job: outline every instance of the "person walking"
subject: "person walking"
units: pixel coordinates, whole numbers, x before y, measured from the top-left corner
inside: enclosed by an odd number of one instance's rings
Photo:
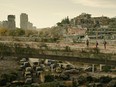
[[[106,45],[107,43],[104,39],[103,45],[104,43],[104,49],[106,49]]]
[[[96,41],[96,48],[98,48],[98,41]]]
[[[86,42],[86,46],[89,47],[89,40],[87,38]]]

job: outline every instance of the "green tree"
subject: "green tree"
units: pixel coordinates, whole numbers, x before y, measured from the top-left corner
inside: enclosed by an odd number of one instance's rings
[[[70,22],[68,17],[67,17],[60,22],[63,24],[69,24]]]
[[[17,28],[15,31],[15,36],[20,36],[25,35],[25,31],[23,29]]]
[[[63,26],[61,22],[59,22],[58,21],[57,26]]]
[[[18,28],[13,30],[8,30],[7,34],[10,36],[21,36],[25,35],[25,31],[22,29]]]
[[[30,37],[28,36],[32,36],[39,33],[35,30],[25,30],[25,36]]]
[[[68,15],[66,18],[62,19],[62,21],[57,23],[57,26],[63,26],[65,24],[70,24],[70,21]]]

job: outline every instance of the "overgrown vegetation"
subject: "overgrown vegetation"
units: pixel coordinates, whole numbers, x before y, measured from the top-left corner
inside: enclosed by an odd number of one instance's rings
[[[0,76],[0,86],[5,86],[6,84],[15,80],[18,78],[18,74],[16,72],[13,72],[9,73],[5,73]]]
[[[35,30],[26,30],[18,28],[13,30],[6,29],[4,28],[0,28],[0,36],[27,36],[27,37],[31,35],[31,36],[36,34],[39,33]]]

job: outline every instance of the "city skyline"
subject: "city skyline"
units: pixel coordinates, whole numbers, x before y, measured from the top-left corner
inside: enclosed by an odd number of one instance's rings
[[[30,21],[36,26],[39,28],[49,27],[53,26],[58,22],[60,21],[67,16],[69,16],[69,18],[72,18],[79,15],[80,14],[84,12],[84,13],[88,13],[93,15],[91,16],[102,16],[102,15],[110,17],[115,17],[116,11],[115,13],[116,5],[115,7],[116,1],[114,0],[81,0],[51,0],[47,1],[43,0],[28,0],[28,3],[27,0],[20,1],[18,0],[0,0],[0,5],[2,8],[0,10],[1,14],[0,15],[0,21],[2,21],[7,19],[7,15],[9,15],[11,14],[16,16],[16,26],[19,27],[20,27],[20,14],[23,13],[27,13],[29,17],[29,21]]]

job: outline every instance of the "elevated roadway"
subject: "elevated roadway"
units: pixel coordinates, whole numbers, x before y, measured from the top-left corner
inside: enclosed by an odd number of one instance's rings
[[[4,45],[6,44],[1,44],[0,47],[0,55],[1,57],[4,56],[16,57],[23,58],[21,57],[32,58],[39,58],[46,59],[61,60],[68,61],[81,62],[86,63],[99,64],[103,64],[112,65],[116,66],[116,54],[114,53],[115,54],[107,53],[98,53],[84,52],[86,53],[82,52],[78,52],[78,50],[68,51],[68,53],[65,49],[66,46],[61,47],[63,48],[63,49],[49,49],[50,48],[49,47],[52,48],[49,45],[48,48],[48,49],[43,49],[45,50],[39,48],[37,43],[34,43],[28,42],[28,45],[26,47],[26,45],[27,43],[25,43],[17,42],[21,44],[22,45],[14,45],[14,41],[12,45],[8,44]],[[53,44],[48,44],[54,46],[56,46],[57,47],[57,45]],[[85,50],[82,50],[86,48],[84,48],[80,49],[83,51]],[[8,42],[1,42],[4,43],[10,43]],[[73,47],[70,46],[72,50]],[[25,46],[22,46],[23,43]],[[113,46],[114,48],[115,50],[115,46]],[[80,46],[82,45],[77,44]],[[76,47],[75,45],[72,46]],[[59,47],[58,48],[60,47],[62,46],[58,46]],[[29,45],[30,44],[32,45]]]
[[[113,59],[108,57],[108,56],[104,54],[105,55],[104,57],[102,53],[102,55],[96,54],[99,56],[95,57],[97,55],[93,56],[87,56],[88,54],[84,54],[82,53],[80,57],[80,55],[76,56],[78,55],[74,56],[75,55],[71,56],[73,55],[66,55],[70,53],[71,52],[67,52],[67,54],[63,55],[58,55],[50,54],[40,53],[34,54],[26,53],[20,54],[12,53],[8,56],[12,56],[20,58],[32,58],[47,59],[59,60],[66,61],[80,62],[84,63],[99,64],[103,64],[116,66],[116,56],[111,56],[114,57]],[[89,54],[91,55],[92,55],[94,54]]]

